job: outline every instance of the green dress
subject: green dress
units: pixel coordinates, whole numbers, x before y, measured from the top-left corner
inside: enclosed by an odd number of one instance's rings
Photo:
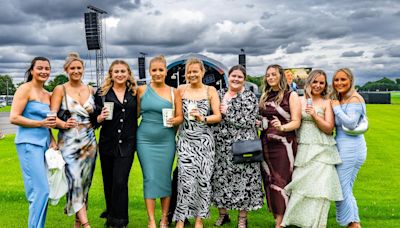
[[[299,227],[310,227],[317,228],[326,226],[330,205],[330,201],[342,200],[342,192],[335,165],[341,163],[335,141],[332,135],[327,135],[319,129],[311,116],[303,111],[301,127],[297,132],[298,148],[297,154],[295,160],[295,168],[292,177],[292,181],[284,188],[290,196],[281,226],[295,225]],[[324,112],[320,107],[315,107],[316,111],[318,115],[324,117]]]
[[[171,173],[176,149],[175,142],[175,132],[174,128],[163,127],[162,108],[172,108],[172,103],[169,101],[161,97],[148,85],[141,99],[140,108],[142,119],[137,131],[137,151],[142,170],[143,180],[144,198],[153,198],[151,199],[167,197],[171,195]]]

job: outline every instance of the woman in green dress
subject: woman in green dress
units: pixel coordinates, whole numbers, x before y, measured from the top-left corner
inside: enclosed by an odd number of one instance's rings
[[[325,71],[320,70],[315,70],[311,72],[306,80],[305,89],[305,96],[301,97],[302,109],[302,121],[301,126],[297,132],[298,148],[294,164],[295,168],[292,176],[292,180],[284,189],[291,195],[283,219],[282,226],[295,225],[301,227],[314,227],[312,228],[326,227],[327,219],[330,206],[330,201],[342,200],[342,192],[337,172],[335,166],[341,162],[332,133],[334,126],[334,115],[329,99],[326,98],[327,92],[327,83]]]
[[[167,73],[166,64],[166,59],[162,56],[157,56],[151,60],[149,69],[152,82],[148,85],[140,86],[138,90],[138,112],[142,117],[140,125],[137,131],[137,149],[143,175],[144,195],[148,216],[148,227],[156,227],[154,215],[155,205],[155,200],[161,197],[162,217],[160,223],[160,227],[168,227],[168,221],[167,216],[170,202],[171,188],[171,173],[176,149],[175,142],[175,129],[171,126],[177,126],[183,121],[181,99],[179,94],[174,88],[170,87],[165,84],[165,78]],[[169,127],[164,126],[163,121],[163,109],[173,109],[175,113],[174,117],[168,119],[167,123]]]

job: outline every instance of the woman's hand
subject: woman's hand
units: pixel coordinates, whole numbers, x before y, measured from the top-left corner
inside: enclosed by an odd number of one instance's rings
[[[273,120],[270,121],[271,125],[277,130],[279,131],[283,131],[283,128],[281,122],[278,117],[274,116],[273,115]]]
[[[197,108],[193,109],[192,110],[189,114],[190,115],[194,117],[196,117],[194,118],[198,121],[202,121],[202,117],[203,117]]]
[[[51,128],[55,128],[56,126],[56,117],[50,116],[48,117],[42,121],[42,127]]]
[[[178,118],[174,117],[170,117],[172,118],[167,119],[167,124],[170,125],[175,126],[180,124],[178,120]]]
[[[97,122],[100,123],[104,121],[108,116],[109,114],[109,109],[108,111],[107,107],[103,107],[101,112],[99,116],[97,118]]]
[[[78,125],[77,121],[73,118],[72,117],[70,118],[66,121],[64,125],[64,129],[68,129],[76,127]]]
[[[338,100],[331,100],[331,104],[333,108],[334,107],[341,104],[340,103]]]
[[[222,102],[221,102],[220,106],[220,110],[221,114],[226,115],[227,109],[228,109],[228,105],[226,103]]]
[[[58,150],[58,146],[56,142],[53,140],[51,140],[49,145],[50,146],[48,147],[53,149]]]
[[[314,107],[312,106],[307,105],[305,109],[305,112],[313,117],[315,117],[316,113]]]

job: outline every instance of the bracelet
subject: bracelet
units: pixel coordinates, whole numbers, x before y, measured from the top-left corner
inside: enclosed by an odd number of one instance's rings
[[[279,129],[281,132],[285,132],[286,129],[282,124]]]

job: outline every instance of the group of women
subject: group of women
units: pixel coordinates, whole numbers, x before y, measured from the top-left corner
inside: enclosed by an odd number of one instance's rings
[[[22,170],[29,207],[29,227],[44,227],[49,189],[47,182],[44,154],[48,147],[59,148],[65,161],[68,186],[65,214],[76,216],[74,227],[90,227],[87,216],[88,194],[95,166],[96,156],[96,142],[94,129],[101,126],[100,137],[98,144],[103,180],[106,209],[102,214],[108,227],[126,227],[128,223],[128,179],[136,149],[142,170],[144,200],[147,210],[149,228],[157,227],[155,216],[156,199],[160,198],[162,211],[159,227],[164,228],[169,226],[168,215],[172,195],[171,173],[176,151],[178,175],[176,207],[173,211],[173,219],[178,227],[183,227],[186,219],[195,218],[195,227],[203,227],[203,219],[210,216],[210,205],[215,205],[220,212],[214,226],[222,226],[230,221],[229,210],[238,210],[238,228],[248,227],[247,212],[262,208],[264,194],[262,189],[263,181],[269,210],[273,213],[277,227],[292,225],[303,227],[326,227],[330,201],[336,201],[338,223],[350,227],[360,227],[357,205],[352,190],[357,173],[366,157],[365,141],[362,135],[347,136],[341,127],[355,128],[361,116],[366,114],[363,98],[354,90],[354,77],[347,67],[336,71],[333,77],[332,93],[329,100],[327,79],[324,71],[313,70],[306,80],[305,95],[301,97],[291,90],[284,76],[283,68],[278,65],[268,65],[264,79],[265,86],[260,100],[249,90],[245,89],[246,69],[239,64],[231,68],[228,75],[228,88],[219,91],[202,83],[205,69],[201,59],[190,59],[186,61],[185,78],[187,83],[175,89],[165,84],[167,71],[165,58],[159,55],[151,60],[149,68],[152,83],[138,87],[128,64],[122,60],[112,62],[102,85],[96,93],[82,82],[84,64],[77,53],[70,53],[66,59],[64,69],[70,78],[68,82],[55,88],[51,96],[43,87],[50,74],[50,61],[43,57],[35,57],[26,73],[27,82],[20,86],[15,94],[10,117],[11,122],[19,126],[15,141]],[[232,161],[232,144],[240,140],[251,140],[259,138],[257,128],[261,130],[261,137],[264,161],[238,164]],[[69,119],[55,118],[47,113],[68,110],[71,114]],[[59,129],[57,143],[51,133],[51,128]],[[166,112],[172,112],[172,116],[165,119]],[[331,132],[336,128],[336,141]]]

